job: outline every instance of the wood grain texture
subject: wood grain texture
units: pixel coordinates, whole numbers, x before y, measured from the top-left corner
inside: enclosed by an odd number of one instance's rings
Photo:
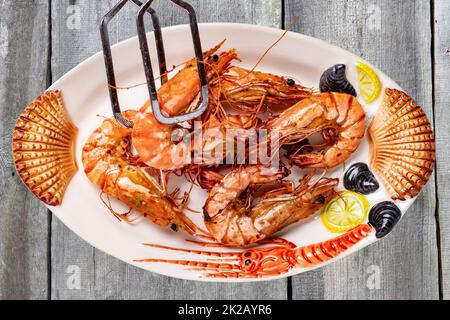
[[[450,209],[450,154],[449,150],[450,140],[449,124],[450,120],[449,106],[450,96],[449,80],[450,68],[450,1],[444,0],[436,0],[434,9],[435,19],[434,23],[435,27],[435,79],[435,130],[437,149],[437,166],[436,170],[437,180],[438,214],[440,230],[441,267],[442,281],[442,297],[447,300],[450,299],[450,217],[448,213]]]
[[[104,254],[88,245],[56,219],[52,220],[50,237],[47,210],[26,189],[14,172],[10,151],[12,130],[16,119],[28,103],[47,87],[49,67],[54,81],[100,48],[97,26],[100,18],[118,0],[0,0],[0,134],[0,253],[0,299],[43,299],[50,297],[56,299],[284,299],[288,297],[287,280],[242,285],[208,284],[177,280],[142,271]],[[347,49],[378,66],[416,98],[435,122],[437,149],[436,181],[430,181],[422,195],[389,237],[354,255],[322,269],[297,276],[292,279],[292,298],[297,299],[435,299],[439,297],[438,238],[441,251],[441,290],[443,298],[450,300],[450,219],[447,213],[450,209],[450,174],[448,145],[450,144],[448,103],[450,96],[448,77],[450,70],[450,54],[445,53],[450,46],[450,2],[446,0],[318,0],[285,0],[286,26],[291,26],[296,31],[317,37]],[[201,22],[214,21],[242,22],[279,27],[282,21],[281,0],[189,0],[196,8]],[[122,40],[134,35],[135,10],[129,7],[111,26],[112,41]],[[162,0],[156,3],[164,26],[188,22],[186,14],[171,7],[166,10]],[[435,62],[434,85],[435,108],[433,118],[432,97],[432,8],[429,3],[434,3],[434,58]],[[81,288],[70,290],[70,277],[78,267],[81,274]],[[374,272],[378,267],[381,273],[380,289],[369,289]],[[48,291],[49,267],[49,238],[51,242],[51,287]],[[52,25],[48,24],[49,3],[51,3]],[[80,26],[76,25],[76,14],[80,14]],[[51,45],[51,66],[47,63]],[[439,222],[439,230],[435,229],[437,217]],[[439,200],[436,208],[436,192]],[[52,30],[49,43],[50,26]]]
[[[292,24],[295,31],[319,38],[344,48],[362,57],[382,69],[412,95],[425,110],[429,117],[433,119],[432,100],[431,15],[430,1],[354,0],[325,0],[321,1],[299,0],[286,0],[286,27]],[[439,295],[438,270],[438,255],[436,237],[435,202],[435,182],[432,178],[423,192],[393,232],[385,239],[351,256],[322,269],[293,277],[292,292],[295,299],[437,299]],[[373,283],[373,276],[379,269],[381,278],[379,289],[369,289]],[[448,73],[442,73],[442,77],[448,77]]]
[[[47,86],[48,32],[48,0],[36,1],[0,1],[0,136],[0,271],[0,299],[46,299],[48,295],[47,276],[48,257],[47,253],[48,221],[47,209],[28,191],[15,172],[11,154],[11,136],[16,120],[30,101],[39,95]]]
[[[52,223],[52,299],[213,299],[287,299],[287,280],[276,281],[268,283],[248,284],[208,284],[171,279],[137,269],[104,254],[85,243],[55,218]],[[100,50],[99,34],[97,26],[100,19],[116,1],[97,1],[85,0],[81,1],[55,0],[52,4],[52,72],[54,81],[89,56]],[[196,9],[200,22],[215,21],[244,22],[278,27],[281,26],[281,1],[250,1],[228,0],[224,1],[212,0],[189,1]],[[135,9],[131,5],[111,24],[110,33],[113,41],[122,40],[135,35]],[[189,22],[184,12],[177,10],[172,6],[163,8],[163,1],[159,1],[156,8],[159,14],[162,25],[166,26]],[[79,290],[70,290],[67,285],[72,271],[71,266],[78,266],[81,273],[81,286]],[[82,23],[79,29],[68,29],[68,20],[75,10],[80,10]]]

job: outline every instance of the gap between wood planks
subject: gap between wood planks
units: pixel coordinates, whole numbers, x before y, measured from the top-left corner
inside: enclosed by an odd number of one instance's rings
[[[47,300],[51,300],[52,288],[52,265],[51,261],[52,255],[51,245],[52,235],[52,225],[53,213],[49,210],[47,210],[48,216],[48,223],[47,228],[48,226],[47,249]],[[52,67],[51,58],[52,60],[52,7],[51,0],[48,0],[48,46],[47,69],[47,76],[46,83],[48,88],[53,82]]]
[[[439,209],[438,176],[437,163],[435,163],[434,178],[435,176],[435,211],[436,233],[436,238],[438,261],[438,278],[439,300],[443,300],[443,283],[442,264],[441,243],[440,228]],[[436,31],[435,0],[430,0],[431,39],[431,57],[432,87],[432,91],[433,129],[436,134],[436,120],[435,116],[436,112],[435,107],[436,95],[435,88],[436,62],[435,64],[436,52],[436,40],[435,33]]]

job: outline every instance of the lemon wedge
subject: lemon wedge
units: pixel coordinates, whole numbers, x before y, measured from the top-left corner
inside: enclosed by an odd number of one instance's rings
[[[322,221],[327,230],[333,233],[343,233],[356,227],[361,224],[366,220],[370,206],[368,201],[365,196],[349,191],[344,191],[339,193],[339,195],[328,203],[323,209],[322,214]]]
[[[372,68],[363,62],[360,61],[356,63],[356,67],[358,79],[359,87],[359,92],[367,105],[377,100],[380,95],[382,87],[380,79]]]

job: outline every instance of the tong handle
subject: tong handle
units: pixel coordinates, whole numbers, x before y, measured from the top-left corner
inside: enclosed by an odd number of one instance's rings
[[[194,8],[186,2],[181,0],[169,0],[188,11],[190,19],[190,25],[197,63],[197,68],[200,80],[201,88],[201,106],[195,111],[187,114],[174,117],[166,117],[162,114],[158,99],[151,62],[144,23],[144,16],[146,12],[151,15],[155,36],[161,79],[161,85],[168,81],[166,59],[162,33],[158,17],[156,13],[151,7],[154,0],[149,0],[144,4],[139,0],[120,0],[103,18],[100,25],[100,31],[106,70],[108,83],[108,87],[113,114],[118,123],[127,128],[132,128],[133,122],[126,119],[122,116],[120,105],[117,92],[115,75],[108,29],[108,25],[111,21],[122,9],[129,1],[132,2],[141,8],[137,17],[137,27],[138,35],[150,98],[151,103],[154,115],[158,121],[164,124],[174,124],[192,120],[200,116],[206,111],[209,101],[209,94],[207,78],[204,64],[203,55],[196,14]]]
[[[133,122],[126,119],[122,116],[121,110],[116,87],[116,81],[110,41],[108,29],[108,26],[111,21],[123,8],[130,1],[140,7],[142,6],[142,2],[138,0],[121,0],[103,17],[100,26],[100,32],[103,51],[107,76],[109,93],[113,114],[118,123],[125,127],[129,128],[133,128]],[[156,44],[159,52],[161,52],[160,69],[161,74],[165,74],[167,70],[166,67],[164,49],[162,39],[162,32],[159,26],[159,19],[155,12],[152,8],[148,8],[147,12],[151,15],[154,25],[157,26],[154,31],[157,38]],[[163,77],[161,81],[166,81],[167,77]]]
[[[108,82],[108,87],[110,98],[112,108],[114,116],[118,123],[126,127],[131,128],[133,124],[128,120],[123,117],[120,108],[117,92],[115,75],[110,42],[109,34],[108,29],[108,25],[112,19],[116,16],[129,0],[123,0],[116,4],[103,18],[100,25],[100,32],[103,50],[104,59]]]
[[[161,108],[158,99],[155,85],[154,78],[149,51],[144,22],[144,17],[145,13],[151,6],[154,0],[149,0],[140,8],[137,18],[137,26],[138,34],[146,78],[151,104],[154,116],[160,123],[170,125],[189,121],[199,117],[206,111],[209,101],[209,91],[203,57],[203,52],[199,32],[197,19],[195,11],[191,5],[184,1],[180,0],[169,0],[187,11],[189,15],[191,32],[194,45],[195,54],[197,62],[197,69],[200,80],[201,88],[201,104],[198,109],[190,113],[172,117],[167,117],[162,114]],[[165,56],[161,57],[161,52],[158,48],[158,56],[161,67],[162,58],[165,64]],[[155,31],[160,28],[159,21],[153,21]],[[158,37],[156,39],[158,45]],[[161,75],[165,75],[165,71]],[[162,36],[160,39],[162,43]]]

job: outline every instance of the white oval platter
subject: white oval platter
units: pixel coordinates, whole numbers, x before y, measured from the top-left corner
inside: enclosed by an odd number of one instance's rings
[[[151,243],[185,249],[200,249],[196,245],[186,242],[187,235],[182,232],[175,233],[170,230],[164,230],[144,219],[131,225],[117,220],[101,202],[99,189],[90,183],[82,170],[81,153],[83,145],[91,134],[101,123],[105,117],[111,117],[111,112],[103,56],[99,53],[80,64],[52,85],[50,89],[60,89],[68,110],[79,131],[76,144],[76,157],[79,170],[69,185],[61,206],[49,208],[67,227],[93,246],[125,262],[155,273],[183,279],[205,281],[255,281],[281,278],[307,271],[312,269],[295,268],[280,276],[258,279],[213,279],[178,265],[155,263],[135,263],[135,259],[156,258],[186,260],[198,260],[191,254],[146,247],[142,243]],[[362,59],[344,50],[316,39],[288,31],[284,39],[272,49],[258,67],[259,70],[293,78],[308,86],[318,87],[320,76],[327,68],[338,63],[346,64],[348,80],[357,87],[356,62]],[[212,47],[222,40],[227,39],[223,49],[237,48],[243,67],[252,67],[268,47],[282,34],[283,30],[240,24],[215,23],[199,25],[204,50]],[[112,47],[118,86],[127,86],[144,82],[145,77],[137,38],[133,38]],[[338,236],[324,229],[319,212],[313,218],[285,229],[277,235],[301,246],[317,243]],[[175,65],[192,57],[193,51],[189,27],[185,25],[163,29],[168,65]],[[119,90],[122,109],[139,109],[149,97],[145,85],[128,90]],[[344,166],[327,172],[328,177],[343,177],[344,168],[356,162],[368,162],[369,148],[365,138],[360,147]],[[200,212],[208,193],[194,187],[189,206]],[[342,258],[363,248],[377,240],[373,234],[337,257]],[[372,206],[389,198],[383,187],[367,197]],[[384,87],[400,89],[398,85],[379,70],[373,67]],[[369,122],[381,103],[381,96],[374,103],[364,106]],[[404,214],[414,199],[396,203]],[[197,224],[202,225],[202,215],[188,214]],[[184,189],[190,185],[182,180],[176,180]],[[149,44],[154,42],[153,34],[149,34]],[[156,52],[152,48],[151,57],[156,58]],[[158,64],[153,60],[155,71]],[[208,250],[225,251],[213,248]]]

